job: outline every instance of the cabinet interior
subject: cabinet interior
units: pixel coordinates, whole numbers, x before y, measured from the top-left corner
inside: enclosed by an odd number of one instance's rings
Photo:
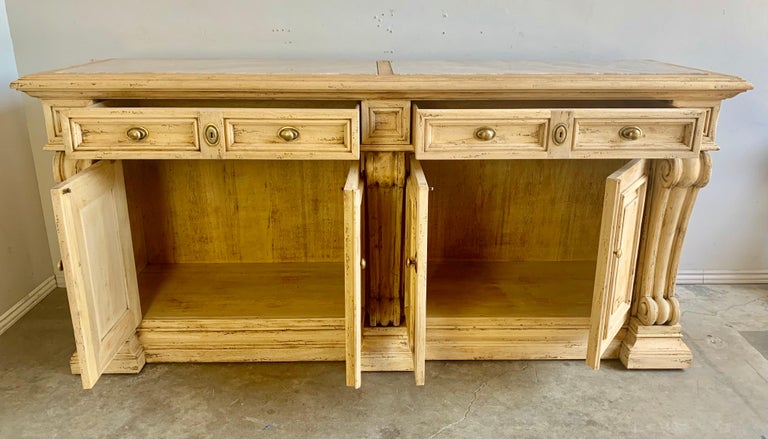
[[[126,188],[144,325],[150,325],[152,321],[168,319],[293,319],[297,320],[330,319],[338,323],[344,319],[343,212],[342,190],[350,163],[341,161],[246,161],[139,160],[124,162]]]
[[[349,163],[341,161],[257,161],[127,160],[123,162],[132,235],[144,319],[344,319],[343,210],[341,190]],[[493,317],[590,317],[605,179],[627,160],[490,160],[486,161],[421,161],[425,175],[433,190],[429,195],[427,310],[429,318]]]
[[[625,164],[627,160],[490,160],[486,161],[421,161],[425,176],[433,190],[429,195],[427,301],[427,315],[431,322],[467,318],[589,318],[595,278],[595,271],[606,178]]]

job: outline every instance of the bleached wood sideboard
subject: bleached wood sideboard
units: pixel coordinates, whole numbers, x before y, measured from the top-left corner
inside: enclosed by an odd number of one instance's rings
[[[360,387],[362,371],[413,371],[417,385],[425,382],[425,359],[583,359],[595,369],[603,358],[619,358],[627,368],[686,368],[692,357],[682,338],[674,283],[685,230],[697,193],[708,182],[720,102],[752,87],[736,77],[651,61],[627,61],[598,63],[385,61],[369,62],[233,60],[121,60],[115,59],[25,76],[11,85],[42,101],[57,185],[52,194],[76,344],[71,366],[89,389],[103,373],[138,373],[146,362],[288,361],[345,361],[347,386]]]

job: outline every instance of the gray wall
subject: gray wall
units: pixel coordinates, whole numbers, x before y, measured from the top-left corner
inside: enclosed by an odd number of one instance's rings
[[[19,94],[3,86],[0,90],[0,185],[0,278],[0,316],[53,274],[48,251],[48,244],[34,170],[22,99]],[[17,73],[6,15],[0,13],[0,84],[6,84],[17,77]],[[0,10],[4,10],[4,0],[0,0]]]
[[[692,218],[680,270],[768,270],[768,198],[763,191],[768,179],[768,90],[764,85],[768,64],[768,3],[762,0],[721,2],[652,0],[506,1],[380,1],[376,2],[327,0],[264,1],[238,0],[137,1],[37,0],[32,8],[25,0],[9,0],[7,6],[19,70],[23,74],[110,57],[265,57],[391,59],[423,58],[442,59],[526,58],[531,59],[607,59],[650,58],[738,75],[756,83],[756,90],[724,103],[717,139],[723,150],[713,155],[715,171],[710,185],[702,192]],[[34,149],[50,237],[53,233],[47,189],[50,185],[49,154]],[[27,109],[32,143],[37,147],[45,141],[41,110],[28,99]]]

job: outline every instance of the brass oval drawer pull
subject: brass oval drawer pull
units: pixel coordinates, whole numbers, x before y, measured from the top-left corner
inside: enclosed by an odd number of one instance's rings
[[[485,141],[489,141],[496,137],[496,132],[493,128],[487,127],[482,127],[475,130],[474,135],[478,140]]]
[[[296,128],[292,127],[282,127],[278,132],[278,136],[282,139],[287,142],[293,141],[299,138],[300,134]]]
[[[622,128],[619,132],[619,134],[622,139],[632,141],[637,140],[643,136],[643,132],[641,128],[636,126],[628,126]]]
[[[142,127],[132,127],[126,131],[126,136],[130,139],[134,141],[140,141],[144,139],[148,136],[148,130]]]

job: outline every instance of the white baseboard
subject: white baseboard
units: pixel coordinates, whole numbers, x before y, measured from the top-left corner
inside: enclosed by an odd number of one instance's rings
[[[57,270],[54,275],[55,277],[56,286],[60,288],[66,288],[66,284],[64,272],[62,271]]]
[[[56,281],[54,276],[50,276],[33,290],[2,315],[0,317],[0,333],[1,335],[57,287]]]
[[[732,270],[682,270],[677,273],[676,284],[686,284],[690,285],[695,284],[759,284],[768,283],[768,270],[752,270],[748,271]]]

